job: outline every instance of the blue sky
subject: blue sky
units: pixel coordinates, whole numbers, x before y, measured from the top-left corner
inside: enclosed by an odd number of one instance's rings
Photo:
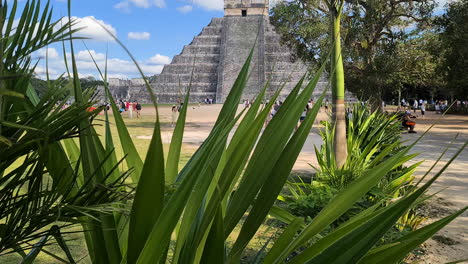
[[[100,26],[96,24],[95,19],[112,31],[130,50],[140,63],[146,76],[159,73],[165,64],[169,63],[174,55],[179,54],[184,46],[190,42],[213,17],[223,17],[223,0],[86,0],[72,0],[72,15],[78,22],[78,26],[85,27],[81,35],[92,39],[84,41],[100,66],[104,66],[106,48],[109,50],[109,77],[126,78],[140,77],[137,70],[124,51],[105,32]],[[86,49],[81,41],[75,41],[75,49],[80,77],[94,76],[99,77],[95,67]],[[48,48],[49,62],[49,73],[53,79],[65,71],[61,45],[53,45]],[[67,0],[51,0],[56,20],[67,15]],[[35,72],[43,78],[45,74],[44,58],[46,53],[44,49],[36,53],[33,57],[41,60]],[[19,0],[19,11],[26,1]],[[442,5],[446,4],[447,0],[437,0]],[[44,5],[46,1],[42,1]]]
[[[223,16],[222,8],[223,0],[168,1],[162,0],[73,0],[72,5],[72,15],[78,22],[78,26],[87,27],[82,31],[81,35],[92,39],[84,41],[101,66],[104,66],[106,48],[109,50],[109,77],[131,78],[139,76],[135,66],[131,63],[129,58],[123,50],[94,22],[93,18],[103,24],[119,38],[129,49],[141,64],[146,75],[158,74],[162,69],[163,65],[169,63],[173,56],[179,54],[184,46],[190,43],[193,38],[210,22],[211,18]],[[81,41],[75,41],[75,51],[77,55],[80,77],[85,77],[91,75],[98,78],[98,74],[86,49]],[[65,71],[63,60],[61,44],[50,46],[48,51],[49,61],[49,72],[54,79]],[[67,2],[63,0],[51,0],[54,10],[55,20],[67,15]],[[41,50],[34,55],[34,59],[42,59],[35,73],[44,78],[45,68],[45,50]],[[20,1],[20,7],[24,6],[26,1]]]

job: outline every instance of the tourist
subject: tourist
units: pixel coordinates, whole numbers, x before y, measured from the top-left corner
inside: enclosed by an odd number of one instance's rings
[[[271,116],[274,117],[279,109],[280,107],[280,102],[275,102],[271,111]]]
[[[311,98],[308,102],[307,107],[308,113],[313,107],[313,101]]]
[[[418,101],[415,99],[413,103],[413,110],[415,114],[416,112],[416,111],[418,108]]]
[[[410,133],[417,133],[414,130],[416,123],[412,118],[417,118],[414,116],[412,116],[410,110],[408,110],[403,116],[402,126],[409,131],[407,132]]]
[[[171,125],[173,128],[176,122],[177,116],[177,114],[178,112],[180,108],[179,108],[175,105],[173,105],[171,111],[172,111],[171,115],[172,119]]]
[[[134,111],[133,107],[133,103],[130,103],[128,100],[127,104],[128,102],[127,108],[128,112],[128,116],[131,120],[133,117],[133,109]]]
[[[308,110],[308,106],[306,105],[301,114],[299,122],[296,126],[296,130],[298,128],[300,124],[304,121],[307,115]]]
[[[122,101],[120,101],[119,106],[120,107],[119,112],[122,114],[125,110],[125,103]]]
[[[440,107],[440,102],[438,101],[436,101],[435,106],[435,110],[436,114],[439,114],[441,110]]]
[[[249,100],[244,100],[244,108],[248,108],[249,106]]]
[[[426,105],[423,101],[422,104],[420,106],[421,114],[423,119],[425,117]]]
[[[141,111],[142,107],[141,104],[139,104],[136,100],[135,103],[136,103],[135,107],[138,120],[141,116]]]
[[[352,114],[353,112],[351,108],[352,107],[348,107],[346,111],[348,120],[352,120]]]
[[[130,102],[129,101],[125,101],[125,111],[128,111],[129,110]]]

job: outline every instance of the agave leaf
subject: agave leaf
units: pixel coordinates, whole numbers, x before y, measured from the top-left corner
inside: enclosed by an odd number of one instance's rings
[[[250,240],[255,234],[257,230],[260,226],[276,199],[288,177],[311,129],[325,94],[326,90],[322,94],[322,95],[306,117],[296,132],[292,137],[283,151],[271,173],[258,195],[248,216],[243,225],[239,235],[230,252],[230,262],[237,262],[241,255],[242,251],[247,245]],[[316,86],[316,82],[312,85]]]
[[[212,182],[210,177],[199,178],[198,175],[208,175],[209,169],[202,165],[211,163],[214,159],[218,159],[223,149],[223,142],[225,142],[228,134],[238,119],[237,117],[228,125],[223,129],[217,129],[213,135],[214,140],[207,142],[205,149],[200,152],[199,161],[195,163],[184,172],[192,177],[184,177],[179,186],[165,206],[148,237],[147,241],[138,259],[137,263],[147,263],[153,261],[159,261],[161,256],[170,240],[170,236],[174,229],[177,223],[174,219],[179,219],[186,205],[196,183],[200,180],[207,182]],[[204,190],[196,190],[202,192]],[[204,161],[202,164],[200,161]]]
[[[256,123],[252,124],[259,109],[262,97],[266,90],[267,86],[265,86],[250,109],[249,109],[239,125],[231,140],[227,150],[223,152],[215,173],[210,187],[206,196],[209,202],[206,208],[200,208],[201,214],[199,213],[201,219],[194,224],[192,220],[185,218],[181,225],[174,255],[174,261],[177,262],[184,243],[192,245],[199,245],[203,238],[207,239],[205,234],[220,205],[220,202],[226,193],[229,187],[235,179],[237,171],[242,171],[243,165],[248,158],[248,154],[253,147],[256,137],[249,136],[259,134],[267,113],[262,113]],[[193,257],[193,248],[185,245],[183,254],[188,254]],[[189,228],[195,229],[196,232],[189,233]],[[229,160],[229,165],[225,162]],[[186,235],[188,237],[186,242]]]
[[[344,190],[336,195],[327,205],[299,235],[296,239],[291,242],[288,247],[284,248],[282,254],[276,259],[274,263],[278,263],[285,259],[290,253],[316,235],[350,208],[359,199],[381,180],[380,179],[398,163],[403,159],[405,154],[408,152],[409,148],[404,148],[393,156],[370,171],[368,173],[365,177],[358,178],[354,181]]]
[[[364,221],[360,225],[350,232],[339,237],[330,245],[325,248],[317,255],[317,249],[312,247],[298,255],[295,263],[340,263],[344,261],[356,262],[363,257],[388,229],[390,229],[406,210],[410,208],[429,187],[446,169],[458,156],[464,149],[468,143],[467,141],[438,173],[434,176],[424,185],[399,201],[384,208],[373,214],[371,219]],[[334,235],[337,233],[343,233],[343,229],[336,231]],[[361,217],[358,222],[364,220]]]
[[[215,218],[214,218],[212,227],[208,236],[200,263],[224,263],[225,255],[224,238],[223,219],[222,208],[218,208],[218,211]]]
[[[268,254],[264,260],[264,263],[270,263],[277,257],[278,257],[277,253],[280,253],[282,248],[286,247],[289,243],[295,237],[297,233],[304,225],[304,221],[303,219],[299,217],[295,217],[287,227],[276,241],[274,245],[271,249],[269,254]]]
[[[149,235],[164,206],[165,182],[164,157],[158,116],[152,138],[139,182],[137,187],[130,218],[128,242],[128,250],[127,255],[129,263],[135,263],[146,242]]]
[[[65,241],[60,231],[60,228],[56,225],[55,225],[51,227],[52,234],[60,247],[65,253],[70,263],[75,263],[75,262],[70,251],[68,246],[67,246]]]
[[[290,94],[263,133],[253,153],[240,184],[229,203],[225,219],[226,233],[226,237],[229,235],[243,215],[266,180],[280,156],[284,147],[285,147],[290,136],[295,127],[304,108],[313,91],[324,68],[324,63],[314,77],[296,99],[297,94],[305,77],[299,82]]]
[[[186,117],[188,106],[188,101],[190,97],[190,91],[191,87],[189,86],[187,93],[184,100],[184,106],[180,112],[175,128],[173,133],[166,163],[166,183],[170,184],[174,183],[178,172],[178,168],[180,157],[182,143]]]
[[[415,248],[428,239],[468,209],[468,207],[466,207],[451,215],[441,219],[433,223],[412,232],[399,239],[390,245],[386,245],[376,248],[372,250],[358,262],[359,264],[374,263],[395,263],[402,259]]]

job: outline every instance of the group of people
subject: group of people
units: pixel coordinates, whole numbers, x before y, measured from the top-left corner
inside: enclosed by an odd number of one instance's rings
[[[133,118],[133,114],[134,112],[136,113],[136,117],[139,118],[141,117],[141,112],[142,106],[136,100],[132,102],[124,100],[119,100],[118,104],[120,113],[128,112],[128,116],[129,118]]]
[[[207,97],[204,99],[204,103],[207,104],[213,104],[213,100],[214,102],[213,98],[209,97]]]

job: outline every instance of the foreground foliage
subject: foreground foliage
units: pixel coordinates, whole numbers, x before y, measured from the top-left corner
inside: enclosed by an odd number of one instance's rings
[[[61,144],[80,134],[80,123],[87,122],[98,114],[98,110],[91,112],[86,110],[93,104],[92,89],[84,94],[85,100],[80,103],[75,103],[64,109],[71,83],[64,80],[47,81],[47,88],[39,97],[31,85],[31,81],[35,67],[31,59],[32,53],[53,43],[70,39],[76,30],[68,30],[75,23],[71,21],[59,26],[59,21],[53,22],[51,8],[48,3],[42,9],[39,1],[30,1],[26,3],[16,26],[14,21],[17,9],[17,1],[13,2],[12,6],[7,5],[10,1],[4,1],[0,6],[1,35],[0,47],[0,255],[12,252],[19,252],[25,263],[30,263],[45,245],[52,243],[52,238],[65,250],[68,260],[74,262],[62,235],[62,229],[80,221],[84,216],[92,214],[97,210],[110,214],[109,205],[126,198],[120,195],[121,190],[116,187],[121,185],[127,175],[121,175],[107,182],[105,180],[93,182],[85,180],[80,170],[80,161],[78,156],[68,158]],[[94,179],[94,171],[87,175]]]
[[[178,167],[186,115],[189,107],[182,108],[172,138],[167,160],[164,159],[159,118],[156,114],[154,131],[146,157],[140,157],[120,115],[114,115],[114,122],[117,127],[128,171],[121,168],[114,150],[107,113],[105,117],[105,139],[102,143],[89,118],[79,119],[76,128],[79,144],[72,140],[64,140],[48,153],[56,156],[60,166],[71,167],[80,190],[93,194],[95,199],[104,197],[95,192],[95,187],[120,181],[128,173],[136,188],[133,204],[123,202],[110,213],[100,208],[72,220],[82,224],[92,263],[239,263],[247,247],[268,215],[278,218],[288,225],[270,248],[262,248],[256,261],[266,263],[281,263],[288,259],[291,263],[395,263],[414,248],[466,210],[466,208],[437,222],[410,233],[389,245],[374,247],[380,239],[421,196],[442,173],[446,166],[423,186],[407,193],[398,200],[385,207],[371,207],[345,222],[332,232],[322,237],[318,235],[333,223],[379,183],[393,169],[409,158],[409,146],[394,150],[391,156],[362,173],[366,177],[359,177],[344,186],[308,224],[274,205],[308,136],[324,96],[320,97],[299,127],[295,129],[304,107],[308,101],[324,69],[324,64],[310,80],[304,78],[296,85],[266,128],[262,129],[272,106],[281,91],[277,91],[266,106],[261,105],[268,86],[264,86],[253,106],[237,115],[237,108],[248,78],[252,51],[233,86],[209,136],[182,169]],[[74,55],[73,41],[70,40],[72,86],[76,106],[85,114],[91,96],[82,90]],[[145,83],[157,113],[156,97],[148,82]],[[114,114],[118,112],[117,106],[109,95]],[[129,215],[116,210],[131,207]],[[105,199],[115,199],[108,193],[104,193]],[[29,255],[28,261],[32,261],[38,253]],[[189,90],[183,103],[188,106]],[[61,182],[52,177],[53,185]],[[58,193],[63,200],[69,195]],[[35,245],[33,250],[40,250],[41,246]],[[232,231],[239,227],[238,236]],[[447,165],[461,153],[462,148]],[[102,79],[108,79],[104,70]],[[116,190],[126,190],[125,185]],[[110,94],[106,86],[106,95]]]

